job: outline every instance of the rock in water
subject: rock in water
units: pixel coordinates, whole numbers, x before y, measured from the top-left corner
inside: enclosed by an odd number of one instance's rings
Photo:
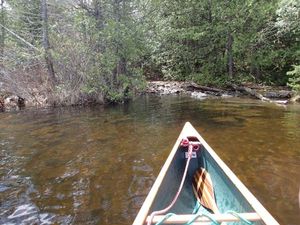
[[[0,98],[0,110],[4,111],[5,110],[17,110],[25,106],[25,99],[16,95],[10,95],[1,100]]]
[[[209,96],[207,94],[200,92],[193,92],[192,91],[191,96],[198,99],[205,99]]]

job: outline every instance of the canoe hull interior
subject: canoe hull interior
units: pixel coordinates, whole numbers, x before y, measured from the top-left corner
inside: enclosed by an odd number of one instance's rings
[[[228,211],[234,211],[240,213],[254,212],[255,211],[218,165],[203,146],[201,146],[200,150],[197,151],[197,158],[192,158],[189,167],[186,179],[183,188],[179,197],[175,204],[170,211],[171,212],[177,214],[192,214],[197,212],[212,213],[201,205],[197,204],[197,200],[194,194],[192,186],[193,177],[197,169],[202,167],[210,174],[213,184],[216,201],[220,213],[225,213]],[[160,210],[168,206],[173,199],[177,191],[182,178],[186,162],[185,153],[188,148],[179,147],[174,156],[174,157],[155,197],[152,205],[150,208],[149,214],[154,211]],[[226,223],[229,224],[241,224],[241,222],[237,223]],[[256,222],[253,224],[262,224],[264,223]]]
[[[181,145],[192,147],[195,144],[201,143],[201,147],[196,153],[196,157],[191,159],[189,167],[183,188],[176,202],[168,213],[174,213],[179,216],[173,216],[174,220],[167,219],[176,223],[184,224],[191,219],[195,213],[212,213],[198,202],[193,190],[193,182],[195,173],[199,168],[205,175],[209,174],[210,179],[204,179],[204,175],[199,179],[200,185],[204,184],[202,187],[207,190],[203,203],[209,207],[212,207],[216,213],[214,216],[219,218],[220,221],[228,221],[221,224],[243,224],[243,222],[228,222],[231,221],[237,221],[235,215],[228,220],[228,211],[232,211],[248,217],[252,222],[252,224],[280,225],[255,197],[236,176],[224,162],[219,157],[215,152],[189,122],[186,122],[176,142],[143,204],[132,225],[140,225],[145,224],[147,218],[152,212],[161,210],[169,206],[178,191],[187,161],[185,153],[188,151],[188,147],[182,147]],[[215,199],[217,207],[213,206],[212,201],[205,201],[212,198],[212,190],[211,186],[213,186]]]

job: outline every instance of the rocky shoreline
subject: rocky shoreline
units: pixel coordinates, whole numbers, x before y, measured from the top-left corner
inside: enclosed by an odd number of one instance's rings
[[[234,94],[229,92],[231,91],[227,91],[219,89],[207,87],[200,86],[194,83],[189,82],[167,81],[149,81],[147,85],[146,93],[156,94],[160,95],[181,94],[185,94],[190,95],[194,97],[198,96],[201,97],[211,97],[215,96],[216,97],[232,95]]]
[[[225,89],[221,89],[217,88],[202,86],[192,82],[163,81],[150,81],[147,86],[146,93],[156,94],[160,95],[181,94],[185,94],[195,98],[202,99],[216,97],[222,98],[235,97],[249,97],[259,99],[263,101],[273,102],[279,104],[287,104],[291,102],[299,102],[300,98],[292,91],[284,87],[284,88],[273,87],[249,84],[248,85],[238,86],[232,85]]]
[[[300,96],[285,87],[282,88],[265,86],[249,84],[248,85],[238,86],[233,85],[225,89],[221,89],[212,87],[202,86],[192,82],[164,81],[148,81],[146,89],[143,93],[153,94],[158,95],[168,95],[185,94],[197,99],[216,98],[243,97],[249,97],[259,99],[263,101],[272,102],[279,104],[287,104],[291,103],[300,102]],[[30,99],[25,99],[24,97],[16,95],[12,93],[0,93],[0,112],[3,111],[19,110],[25,107],[37,105],[36,102],[30,101]],[[44,107],[49,106],[46,99],[44,99],[44,96],[40,96],[43,97],[43,101],[39,101],[38,107]]]

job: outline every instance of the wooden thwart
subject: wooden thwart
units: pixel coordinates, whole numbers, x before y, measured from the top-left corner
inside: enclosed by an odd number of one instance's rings
[[[192,219],[193,217],[194,219],[195,214],[186,214],[182,215],[174,215],[165,220],[163,224],[182,224],[186,223]],[[229,214],[211,214],[211,217],[217,221],[218,222],[236,222],[241,220],[237,217],[233,215]],[[256,213],[239,213],[238,215],[243,218],[249,221],[257,221],[261,220],[261,217]],[[200,224],[210,222],[212,221],[208,218],[204,216],[201,216],[197,218],[193,224]],[[152,221],[153,225],[154,224],[162,220],[165,216],[166,215],[158,215],[160,216],[155,216]],[[147,220],[148,222],[149,217],[148,215]]]

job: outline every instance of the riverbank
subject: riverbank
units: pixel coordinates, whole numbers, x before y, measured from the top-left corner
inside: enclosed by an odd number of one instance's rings
[[[255,98],[264,101],[273,102],[279,104],[286,104],[300,102],[300,96],[286,87],[275,87],[253,84],[245,84],[240,86],[232,85],[222,89],[213,87],[202,86],[192,82],[166,81],[148,81],[145,90],[141,91],[140,94],[170,95],[183,94],[199,99],[212,98],[246,97]],[[12,111],[19,110],[25,107],[49,107],[54,106],[52,101],[48,99],[47,95],[34,93],[30,98],[12,93],[4,92],[6,93],[0,93],[0,111]],[[95,102],[85,97],[85,99],[72,105],[88,105]]]
[[[279,104],[286,104],[290,103],[299,102],[300,98],[296,93],[290,90],[286,87],[275,87],[253,84],[245,84],[240,86],[234,85],[229,86],[223,89],[212,87],[202,86],[192,82],[163,81],[150,81],[147,86],[146,93],[156,94],[160,95],[179,94],[186,94],[199,99],[218,97],[222,98],[235,97],[246,97],[255,98],[264,101],[273,102]]]

